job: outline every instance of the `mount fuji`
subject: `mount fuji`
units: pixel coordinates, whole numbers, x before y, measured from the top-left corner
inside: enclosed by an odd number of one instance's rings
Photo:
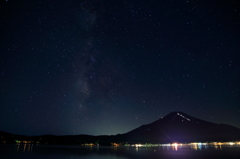
[[[182,112],[173,112],[158,120],[146,125],[143,125],[129,132],[125,133],[122,137],[132,142],[149,142],[153,143],[170,142],[196,142],[203,141],[201,142],[220,141],[231,141],[240,140],[240,129],[229,125],[223,124],[219,124],[213,123],[196,118],[186,114]]]

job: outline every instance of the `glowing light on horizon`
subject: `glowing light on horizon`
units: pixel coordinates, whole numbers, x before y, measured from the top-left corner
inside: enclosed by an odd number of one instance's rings
[[[135,147],[140,147],[144,145],[141,144],[135,144]]]
[[[164,150],[165,148],[168,150],[178,151],[182,148],[190,148],[196,150],[208,149],[210,147],[214,147],[216,149],[222,150],[223,146],[229,145],[230,146],[240,146],[240,142],[238,141],[234,141],[236,142],[217,142],[203,143],[199,142],[191,143],[175,143],[157,144],[152,144],[148,143],[144,144],[134,144],[130,146],[135,147],[137,149],[141,147],[163,147]]]

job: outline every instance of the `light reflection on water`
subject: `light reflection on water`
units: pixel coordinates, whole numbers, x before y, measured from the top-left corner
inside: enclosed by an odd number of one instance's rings
[[[31,152],[33,148],[34,144],[16,144],[17,148],[17,152],[21,151],[23,152],[27,151],[25,152]]]
[[[136,147],[132,146],[124,147],[94,147],[72,146],[65,146],[57,145],[53,146],[45,145],[23,144],[7,145],[0,145],[0,159],[9,158],[19,159],[28,158],[41,158],[48,159],[52,158],[67,159],[77,159],[81,158],[90,159],[115,159],[148,158],[159,158],[163,159],[168,158],[176,158],[180,159],[193,158],[240,158],[240,144],[231,145],[218,143],[206,144],[202,143],[180,144],[178,143],[168,144],[168,145],[153,147],[146,147],[139,145]]]
[[[178,151],[178,150],[183,148],[186,149],[186,148],[189,149],[189,148],[195,150],[200,150],[204,149],[213,148],[217,149],[222,150],[222,147],[232,147],[232,146],[236,147],[240,147],[240,142],[223,142],[225,143],[218,142],[215,142],[211,143],[192,143],[184,144],[180,143],[164,144],[139,144],[131,145],[129,146],[136,147],[136,149],[140,147],[161,147],[163,149]]]
[[[113,147],[98,147],[100,146],[92,147],[75,146],[51,145],[44,145],[24,144],[17,144],[15,145],[17,153],[18,152],[32,152],[33,148],[47,147],[58,148],[78,148],[85,149],[89,151],[99,151],[99,149],[105,148],[109,148],[114,151],[125,148],[125,149],[130,150],[131,148],[131,151],[135,149],[135,151],[137,151],[145,149],[158,148],[159,150],[178,151],[182,149],[201,150],[214,149],[218,150],[222,150],[223,148],[236,147],[240,149],[240,144],[239,142],[237,143],[209,143],[211,144],[205,143],[195,143],[183,144],[179,143],[165,144],[160,145],[160,144],[156,146],[156,145],[149,146],[138,144],[130,146],[125,146]]]

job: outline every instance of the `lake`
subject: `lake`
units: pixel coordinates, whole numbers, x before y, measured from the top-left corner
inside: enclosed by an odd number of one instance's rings
[[[190,145],[169,145],[153,147],[143,147],[139,146],[135,147],[130,146],[128,147],[95,147],[73,146],[49,145],[18,144],[0,144],[0,159],[28,159],[32,158],[37,159],[83,159],[143,159],[148,158],[155,159],[159,158],[160,159],[204,159],[208,158],[221,159],[235,159],[240,158],[240,144],[232,145],[204,145],[200,144]]]

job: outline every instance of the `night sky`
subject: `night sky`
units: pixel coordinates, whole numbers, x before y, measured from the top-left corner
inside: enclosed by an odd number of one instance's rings
[[[0,70],[0,130],[16,134],[27,135],[42,135],[46,134],[63,135],[87,134],[94,135],[113,135],[127,132],[140,126],[157,120],[173,111],[181,111],[198,118],[212,122],[229,124],[240,128],[240,14],[240,2],[235,0],[125,0],[36,0],[5,0],[0,3]]]

